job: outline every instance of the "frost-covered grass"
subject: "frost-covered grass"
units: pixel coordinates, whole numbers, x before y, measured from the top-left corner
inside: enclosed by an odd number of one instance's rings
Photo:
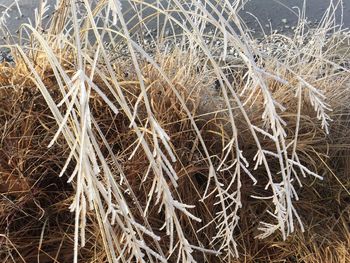
[[[349,162],[349,33],[335,24],[335,10],[341,7],[341,2],[331,3],[318,27],[308,29],[302,9],[294,35],[286,36],[276,34],[257,41],[249,35],[238,13],[245,2],[221,0],[214,5],[209,1],[129,2],[130,9],[121,8],[120,1],[83,1],[76,3],[72,1],[59,1],[48,28],[43,28],[42,21],[48,9],[43,2],[34,23],[22,25],[18,44],[9,44],[15,61],[0,64],[1,159],[0,256],[4,261],[79,262],[234,262],[238,260],[303,260],[309,262],[341,262],[349,256],[349,229],[346,221],[349,217],[349,183],[347,169]],[[322,242],[314,239],[313,234],[318,235],[330,227]]]

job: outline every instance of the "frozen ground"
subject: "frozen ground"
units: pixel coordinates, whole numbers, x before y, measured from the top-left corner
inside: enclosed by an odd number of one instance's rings
[[[251,29],[257,32],[261,32],[261,27],[252,14],[258,18],[264,31],[269,32],[273,29],[283,33],[291,30],[291,29],[296,23],[298,9],[294,7],[302,7],[303,0],[250,0],[246,5],[245,9],[241,11],[241,15]],[[34,11],[39,5],[41,1],[39,0],[17,0],[23,16],[20,16],[18,9],[15,4],[9,12],[10,17],[7,17],[7,25],[9,30],[12,34],[16,32],[22,23],[27,23],[29,19],[33,19],[34,15]],[[312,23],[317,24],[329,4],[329,0],[306,0],[306,15]],[[350,0],[343,0],[344,8],[343,23],[344,27],[350,27]],[[14,0],[0,0],[0,14],[4,11],[6,6],[8,6],[14,2]],[[53,7],[56,1],[57,0],[48,0],[48,3]],[[339,24],[342,21],[340,12],[338,15]],[[122,0],[125,4],[127,0]],[[165,0],[162,2],[166,3]]]

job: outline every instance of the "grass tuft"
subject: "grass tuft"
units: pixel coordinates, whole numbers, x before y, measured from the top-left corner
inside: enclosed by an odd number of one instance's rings
[[[245,5],[239,1],[220,1],[215,5],[209,1],[175,1],[147,3],[129,0],[127,6],[118,1],[82,1],[77,3],[73,1],[60,1],[46,28],[43,21],[48,9],[44,1],[34,23],[22,25],[18,41],[7,45],[14,59],[0,63],[0,214],[0,259],[4,262],[289,262],[347,262],[350,257],[349,156],[350,147],[349,33],[336,24],[336,12],[343,2],[332,1],[318,27],[309,29],[302,13],[293,35],[272,34],[259,40],[250,36],[238,12]]]

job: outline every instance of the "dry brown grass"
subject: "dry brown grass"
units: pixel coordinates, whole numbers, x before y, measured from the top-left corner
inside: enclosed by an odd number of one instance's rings
[[[232,36],[242,50],[251,44],[251,50],[240,51],[239,59],[221,61],[211,56],[212,49],[197,40],[202,49],[191,51],[186,43],[168,50],[159,44],[152,54],[152,60],[142,51],[133,56],[131,47],[126,55],[115,56],[116,52],[95,46],[81,50],[71,42],[57,43],[63,40],[49,33],[38,35],[34,29],[30,43],[11,47],[16,63],[0,63],[0,260],[5,262],[143,262],[230,262],[350,262],[350,183],[349,179],[350,157],[350,86],[348,38],[336,31],[319,45],[300,42],[296,35],[292,38],[276,36],[288,42],[287,46],[279,48],[280,55],[262,51],[251,42],[240,42]],[[273,231],[261,229],[261,222],[273,223],[281,217],[284,221]],[[56,16],[50,32],[57,34],[65,20]],[[75,214],[69,211],[78,194],[81,206]],[[326,35],[325,25],[316,31],[314,41]],[[263,148],[265,163],[260,163],[254,156]],[[190,42],[197,36],[193,32],[183,36]],[[293,208],[293,217],[278,213]],[[279,197],[277,204],[266,198],[274,194]],[[89,102],[82,100],[85,86]],[[293,204],[285,204],[286,196],[291,198]],[[62,127],[55,143],[50,142]],[[79,33],[83,40],[85,32],[83,27]],[[275,186],[281,189],[271,190],[271,180]],[[253,60],[250,52],[255,52],[257,56]],[[67,123],[62,122],[68,111]],[[77,169],[79,174],[70,179]],[[85,246],[81,244],[85,233]],[[262,239],[255,238],[265,233]]]
[[[47,105],[32,80],[23,62],[16,60],[16,66],[1,64],[1,222],[1,257],[3,261],[32,262],[39,258],[41,262],[70,262],[73,256],[73,215],[67,210],[74,193],[72,186],[65,182],[75,166],[71,163],[62,179],[58,176],[69,154],[68,146],[62,138],[51,148],[46,148],[58,127],[52,118]],[[331,125],[331,136],[327,136],[319,127],[312,108],[307,102],[303,103],[297,151],[301,153],[303,163],[324,175],[325,180],[303,179],[304,186],[299,193],[300,200],[295,203],[305,224],[306,233],[298,231],[290,236],[286,241],[282,241],[278,235],[262,240],[255,239],[257,223],[262,220],[262,212],[268,205],[249,197],[264,192],[263,187],[253,187],[248,179],[243,179],[242,198],[243,206],[239,214],[242,219],[235,233],[241,262],[348,262],[350,242],[349,224],[350,220],[349,193],[344,189],[349,189],[348,170],[349,162],[347,100],[349,95],[334,96],[333,90],[346,88],[349,75],[344,72],[323,83],[326,97],[334,110],[331,115],[334,120]],[[214,224],[198,233],[196,231],[211,221],[215,215],[215,198],[208,198],[205,203],[200,201],[206,186],[208,168],[193,130],[185,112],[171,90],[150,64],[144,62],[141,67],[155,117],[170,136],[178,161],[173,167],[179,177],[177,189],[173,188],[173,194],[184,203],[196,206],[191,211],[194,215],[202,218],[203,223],[191,222],[185,217],[180,217],[180,222],[189,240],[194,243],[200,242],[207,248],[216,231]],[[172,54],[159,55],[160,63],[195,117],[211,155],[222,156],[226,138],[230,138],[224,103],[219,91],[214,90],[216,76],[207,72],[200,73],[184,59],[188,54],[174,50]],[[137,150],[132,159],[128,160],[137,139],[128,127],[128,122],[124,114],[115,115],[100,97],[93,93],[91,97],[91,109],[111,149],[122,165],[121,169],[127,176],[128,182],[144,210],[152,184],[152,180],[142,180],[148,161],[142,150]],[[99,235],[99,226],[94,215],[89,214],[87,244],[80,252],[80,262],[106,261]],[[117,75],[130,103],[134,105],[140,93],[137,77],[127,66],[129,61],[119,61],[114,64]],[[273,81],[270,85],[275,98],[289,107],[282,115],[287,122],[288,132],[294,134],[296,105],[293,94],[283,84]],[[151,206],[146,217],[157,235],[163,237],[161,244],[166,253],[168,239],[161,229],[164,214],[158,214],[158,206]],[[240,143],[248,159],[254,157],[253,139],[245,132],[247,128],[238,112],[236,118]],[[57,91],[57,85],[49,67],[41,69],[44,82],[57,103],[61,99]],[[262,106],[258,96],[253,109],[247,106],[250,118],[255,125],[259,125]],[[144,105],[140,104],[137,122],[143,127],[147,121]],[[152,133],[145,130],[145,139],[152,145]],[[141,223],[143,216],[135,206],[133,212]],[[207,256],[207,262],[221,261],[219,256]],[[99,78],[94,81],[108,94],[106,87]],[[101,151],[110,159],[107,149],[100,140]],[[219,175],[224,182],[231,172],[227,171]],[[202,252],[194,255],[199,262],[204,261]],[[265,149],[273,148],[267,140],[264,144]],[[259,178],[260,182],[265,181],[263,169]],[[245,82],[235,84],[238,91]],[[329,83],[333,83],[332,88],[327,90]],[[238,71],[236,78],[242,78]]]

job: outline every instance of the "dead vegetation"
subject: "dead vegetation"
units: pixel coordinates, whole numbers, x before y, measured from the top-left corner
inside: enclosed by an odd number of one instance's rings
[[[151,53],[145,52],[146,47],[136,44],[125,28],[120,10],[107,1],[91,9],[87,5],[85,23],[76,21],[77,9],[63,1],[60,11],[52,20],[51,31],[57,35],[38,33],[38,25],[32,32],[29,44],[11,46],[15,63],[3,62],[0,67],[0,257],[3,262],[313,262],[348,262],[350,245],[349,118],[349,57],[347,34],[332,29],[332,7],[320,27],[307,33],[302,18],[293,37],[274,36],[285,43],[274,53],[257,46],[253,40],[236,36],[228,24],[218,25],[221,34],[211,36],[211,44],[221,38],[223,45],[218,48],[225,55],[228,44],[236,49],[239,55],[232,60],[227,54],[225,61],[214,56],[213,46],[207,45],[199,31],[183,28],[182,42],[169,46],[159,42]],[[106,7],[120,23],[119,35],[111,37],[112,46],[125,48],[123,56],[115,56],[117,51],[105,48],[100,39],[109,34],[107,21],[102,34],[93,20]],[[189,23],[205,14],[213,25],[218,22],[199,6],[197,12],[186,18]],[[91,44],[85,34],[89,28],[99,40]],[[72,26],[73,35],[59,35],[67,26]],[[158,11],[158,16],[167,15],[167,10]],[[180,4],[175,1],[174,5],[184,14]],[[146,19],[140,22],[143,27],[148,23]]]

